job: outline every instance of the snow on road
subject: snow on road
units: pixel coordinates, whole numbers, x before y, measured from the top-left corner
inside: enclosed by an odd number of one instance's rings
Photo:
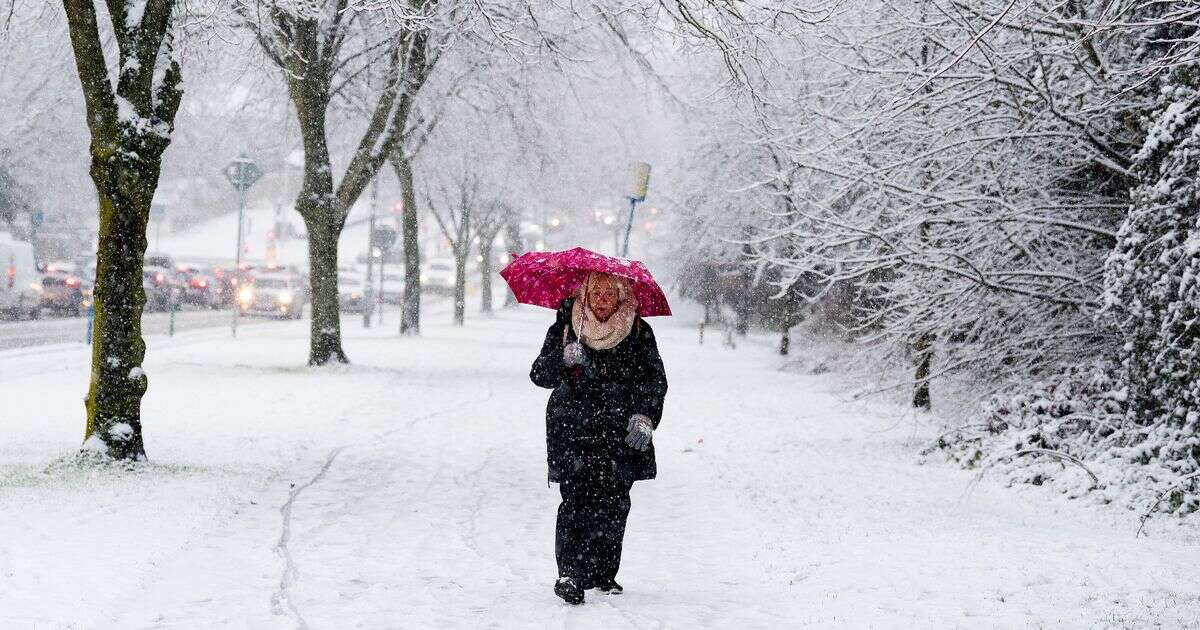
[[[0,628],[468,628],[1097,627],[1200,627],[1200,541],[1189,527],[1154,527],[1150,538],[1135,538],[1136,515],[1064,501],[1039,489],[1009,490],[947,466],[915,464],[925,431],[886,403],[843,403],[836,379],[782,372],[766,344],[698,345],[686,318],[654,321],[671,383],[664,420],[657,436],[660,479],[635,485],[618,598],[593,594],[583,607],[569,607],[554,596],[553,526],[558,491],[545,483],[543,413],[547,392],[529,385],[527,373],[551,314],[525,308],[451,328],[444,310],[428,314],[423,338],[399,339],[390,327],[365,331],[347,319],[349,367],[305,368],[307,321],[247,328],[237,342],[213,331],[150,341],[146,368],[152,383],[144,405],[150,466],[130,472],[80,469],[59,458],[79,445],[87,352],[61,349],[44,355],[0,355]]]

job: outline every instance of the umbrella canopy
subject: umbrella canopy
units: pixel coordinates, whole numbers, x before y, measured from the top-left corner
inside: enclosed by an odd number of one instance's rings
[[[644,264],[638,261],[604,255],[578,247],[556,252],[531,252],[515,257],[500,273],[521,303],[556,309],[564,299],[574,294],[591,272],[608,273],[629,280],[638,303],[637,313],[643,317],[672,315],[663,291]]]

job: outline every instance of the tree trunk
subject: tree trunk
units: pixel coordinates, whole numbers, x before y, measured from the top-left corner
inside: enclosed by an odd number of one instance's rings
[[[912,404],[914,408],[931,410],[931,398],[929,384],[932,359],[932,333],[920,332],[912,344],[915,361],[914,379],[915,383]],[[924,37],[920,51],[919,60],[922,72],[931,66],[931,52],[932,43],[928,37]],[[917,229],[918,237],[923,248],[928,248],[931,240],[929,222],[922,222]],[[934,179],[927,165],[921,172],[921,186],[928,190]],[[928,96],[932,91],[932,83],[926,82],[921,91]],[[923,2],[921,6],[921,17],[923,21],[929,6],[929,2]],[[927,114],[927,106],[922,103],[921,110]]]
[[[327,117],[336,77],[349,61],[342,46],[349,32],[363,33],[366,29],[359,29],[356,10],[346,8],[346,1],[315,4],[302,10],[280,7],[261,12],[255,3],[232,3],[270,60],[281,69],[298,122],[304,149],[304,182],[296,206],[308,229],[312,318],[309,365],[323,365],[332,360],[348,363],[341,341],[337,286],[337,243],[349,211],[398,145],[412,98],[398,105],[410,62],[412,67],[424,67],[424,36],[406,30],[396,40],[379,42],[377,61],[387,60],[386,78],[369,110],[368,123],[335,189],[327,141]]]
[[[411,160],[399,148],[395,153],[392,163],[401,187],[403,205],[402,226],[405,272],[405,290],[401,312],[400,335],[420,335],[420,310],[421,292],[418,213]]]
[[[481,237],[478,250],[482,260],[480,264],[481,313],[491,315],[493,312],[492,279],[493,271],[491,261],[493,249],[494,235],[490,240],[485,237]]]
[[[505,226],[508,245],[508,253],[514,255],[525,253],[525,247],[521,236],[520,227],[520,215],[516,212],[511,212],[506,222]],[[515,307],[518,303],[515,295],[510,288],[506,293],[504,308]]]
[[[469,243],[462,243],[455,248],[454,253],[456,265],[453,324],[457,326],[463,326],[465,321],[466,266],[469,249]]]
[[[913,407],[927,410],[931,410],[931,400],[929,382],[931,371],[932,353],[932,345],[929,333],[923,333],[912,343],[916,361],[915,380],[915,387],[912,402]]]
[[[140,403],[149,381],[141,368],[145,353],[145,344],[141,334],[140,320],[145,299],[142,283],[143,261],[147,245],[146,230],[151,202],[159,178],[159,164],[131,160],[123,156],[140,155],[136,144],[105,158],[93,144],[91,175],[98,191],[99,207],[99,230],[96,277],[91,380],[85,404],[87,412],[85,443],[101,442],[107,455],[117,459],[145,460],[146,456],[142,434]]]
[[[790,349],[790,328],[785,328],[782,333],[780,343],[779,354],[783,356],[788,356]]]
[[[305,220],[308,231],[311,298],[311,321],[309,366],[322,366],[334,360],[340,363],[349,363],[348,359],[343,350],[340,332],[340,312],[338,300],[337,271],[337,253],[340,230],[331,229],[326,224]]]
[[[91,159],[90,175],[97,190],[99,220],[91,376],[86,400],[85,450],[124,460],[145,460],[140,404],[149,383],[142,367],[146,349],[139,324],[145,299],[142,277],[149,209],[159,180],[162,155],[168,145],[181,99],[182,72],[174,53],[172,35],[174,0],[142,2],[140,15],[132,14],[130,3],[111,1],[106,6],[117,42],[114,67],[121,69],[118,78],[111,77],[93,0],[63,0],[70,39],[86,107]]]
[[[293,97],[305,152],[303,185],[294,206],[305,222],[308,235],[311,319],[309,366],[322,366],[333,360],[342,363],[349,363],[341,342],[337,276],[337,249],[344,216],[340,210],[334,188],[331,164],[326,138],[325,99],[318,89],[310,84],[301,82],[293,86]]]
[[[735,310],[735,332],[740,336],[746,336],[749,331],[753,305],[752,298],[752,287],[748,278],[744,285],[744,290],[738,297]]]

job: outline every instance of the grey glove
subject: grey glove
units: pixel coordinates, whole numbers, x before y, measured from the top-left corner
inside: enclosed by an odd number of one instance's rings
[[[651,444],[653,431],[653,421],[648,417],[641,414],[635,414],[630,418],[627,429],[628,433],[625,439],[626,443],[631,447],[640,451],[644,451],[648,449]]]
[[[578,342],[573,342],[564,346],[563,353],[563,360],[565,365],[569,367],[586,364],[586,357],[583,346]]]

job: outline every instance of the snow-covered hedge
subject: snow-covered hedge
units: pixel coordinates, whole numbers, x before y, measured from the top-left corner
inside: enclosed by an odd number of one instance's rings
[[[1182,64],[1148,83],[1152,97],[1141,121],[1146,131],[1141,149],[1133,158],[1135,183],[1129,193],[1130,205],[1105,265],[1103,307],[1095,323],[1121,340],[1112,363],[1085,363],[1072,366],[1014,396],[993,399],[985,407],[986,424],[945,435],[936,445],[965,464],[994,466],[1014,481],[1054,485],[1072,496],[1092,495],[1154,512],[1189,514],[1200,510],[1200,177],[1200,72],[1194,64]],[[1176,41],[1195,32],[1176,33],[1170,24],[1157,41]]]
[[[983,423],[962,427],[941,435],[925,453],[926,457],[941,452],[965,467],[983,469],[987,475],[999,475],[1013,485],[1020,483],[1051,487],[1071,498],[1087,498],[1106,503],[1117,503],[1138,511],[1187,515],[1200,509],[1200,478],[1179,483],[1178,462],[1160,458],[1152,446],[1143,440],[1139,426],[1127,421],[1127,389],[1113,376],[1120,373],[1113,363],[1095,362],[1067,366],[1057,373],[1015,395],[995,396],[983,405]]]

